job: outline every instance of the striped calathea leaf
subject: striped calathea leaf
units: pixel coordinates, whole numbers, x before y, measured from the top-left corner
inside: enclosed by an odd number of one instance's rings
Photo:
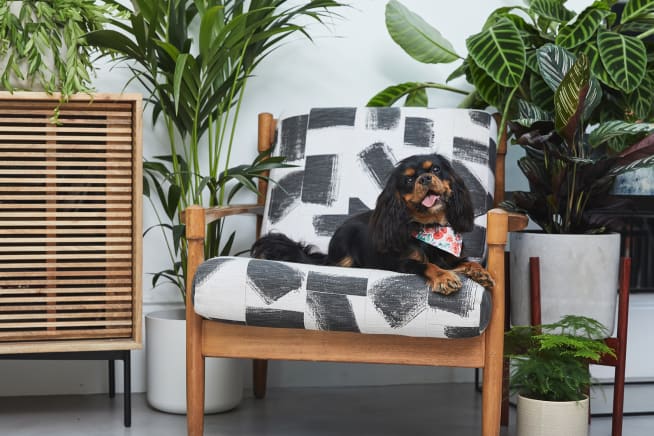
[[[626,93],[631,93],[639,86],[645,76],[647,64],[647,52],[644,43],[638,38],[610,31],[603,31],[598,33],[597,38],[597,44],[599,55],[608,74],[618,89]]]
[[[583,126],[582,119],[582,112],[584,108],[586,99],[589,93],[590,83],[590,68],[587,57],[582,54],[572,65],[561,81],[560,85],[556,89],[554,98],[555,104],[555,128],[567,141],[570,147],[574,142],[580,126]]]

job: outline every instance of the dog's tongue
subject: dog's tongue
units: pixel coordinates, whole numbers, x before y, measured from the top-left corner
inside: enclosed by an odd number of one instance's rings
[[[439,198],[439,196],[434,194],[428,194],[423,200],[421,204],[425,207],[427,208],[431,208],[436,202]]]

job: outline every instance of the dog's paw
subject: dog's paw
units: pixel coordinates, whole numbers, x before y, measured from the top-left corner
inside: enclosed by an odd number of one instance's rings
[[[442,269],[430,263],[426,272],[427,282],[432,292],[435,292],[447,295],[460,290],[462,286],[461,280],[456,273],[451,271]]]
[[[469,276],[472,280],[478,283],[487,289],[491,289],[496,285],[492,277],[488,271],[482,269],[480,270],[476,270],[471,274]]]
[[[495,286],[495,282],[489,272],[477,263],[473,262],[468,263],[464,264],[462,269],[458,270],[466,276],[489,290]]]

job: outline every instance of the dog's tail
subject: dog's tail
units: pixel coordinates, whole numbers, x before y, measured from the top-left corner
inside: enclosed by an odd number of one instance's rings
[[[317,251],[315,247],[297,242],[280,233],[271,233],[262,237],[254,243],[250,250],[253,258],[285,261],[309,264],[322,265],[326,264],[327,255]]]

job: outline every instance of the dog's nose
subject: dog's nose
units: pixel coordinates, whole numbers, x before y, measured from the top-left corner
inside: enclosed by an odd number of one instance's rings
[[[421,185],[430,185],[432,181],[431,175],[427,174],[421,175],[418,181]]]

